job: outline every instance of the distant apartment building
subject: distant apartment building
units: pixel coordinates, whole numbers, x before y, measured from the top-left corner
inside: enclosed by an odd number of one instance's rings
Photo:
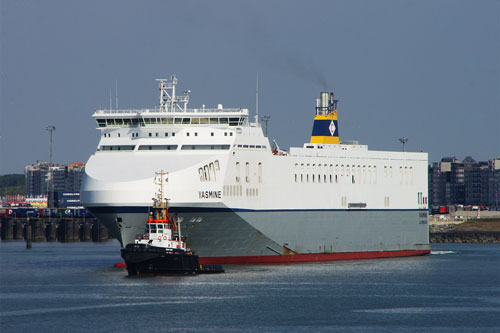
[[[493,159],[486,162],[478,162],[469,156],[462,161],[457,160],[455,157],[445,157],[439,162],[435,162],[429,166],[429,201],[431,206],[461,205],[484,206],[492,208],[500,208],[500,159]]]
[[[491,171],[488,178],[488,201],[490,206],[500,208],[500,159],[495,159],[489,161],[488,167]]]
[[[48,203],[50,207],[55,207],[62,196],[63,193],[78,193],[80,190],[85,164],[81,162],[75,162],[65,165],[52,164],[47,162],[38,162],[25,167],[25,175],[26,197],[34,197],[42,195],[48,196]]]

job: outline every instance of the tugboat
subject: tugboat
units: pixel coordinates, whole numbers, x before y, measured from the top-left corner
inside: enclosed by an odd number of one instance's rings
[[[125,260],[128,273],[131,276],[146,274],[169,274],[176,275],[183,274],[222,273],[224,270],[221,265],[200,265],[198,256],[188,249],[182,238],[180,224],[180,220],[169,217],[168,210],[169,208],[168,199],[164,197],[163,191],[164,177],[168,174],[162,171],[156,174],[159,178],[155,178],[155,182],[159,187],[159,191],[153,199],[153,205],[146,223],[145,234],[140,237],[135,239],[134,243],[126,245],[121,251],[121,256]]]

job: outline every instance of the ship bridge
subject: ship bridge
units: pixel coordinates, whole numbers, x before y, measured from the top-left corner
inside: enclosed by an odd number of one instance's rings
[[[248,120],[249,110],[245,108],[224,108],[222,104],[218,104],[217,108],[206,108],[204,104],[201,108],[196,108],[188,109],[189,97],[190,90],[186,90],[182,96],[176,96],[176,87],[178,80],[175,75],[169,79],[158,79],[160,92],[160,104],[158,107],[145,109],[102,109],[94,111],[93,118],[97,120],[98,128],[129,127],[145,127],[166,125],[179,126],[187,126],[191,125],[200,126],[222,127],[241,126],[248,126]]]

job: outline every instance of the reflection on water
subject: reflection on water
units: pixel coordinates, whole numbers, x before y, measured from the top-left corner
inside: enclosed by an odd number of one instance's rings
[[[448,244],[433,245],[431,255],[419,257],[317,263],[249,266],[239,265],[225,265],[226,273],[217,275],[128,277],[125,269],[112,267],[120,260],[118,243],[35,243],[32,250],[26,250],[23,242],[2,242],[0,246],[0,326],[4,332],[57,330],[86,331],[90,330],[105,331],[113,330],[130,331],[148,330],[233,331],[388,330],[424,330],[455,331],[459,329],[475,329],[483,331],[494,331],[500,328],[500,248],[496,245]]]

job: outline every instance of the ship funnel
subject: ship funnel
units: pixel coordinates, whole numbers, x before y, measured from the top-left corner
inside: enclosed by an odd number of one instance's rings
[[[326,111],[329,105],[329,100],[328,102],[329,95],[328,97],[329,93],[327,92],[323,92],[320,94],[321,102],[321,109],[322,107],[323,111]]]
[[[337,100],[334,99],[334,93],[320,92],[320,99],[316,99],[316,111],[310,143],[331,144],[339,144],[340,142],[338,131],[337,114]]]

